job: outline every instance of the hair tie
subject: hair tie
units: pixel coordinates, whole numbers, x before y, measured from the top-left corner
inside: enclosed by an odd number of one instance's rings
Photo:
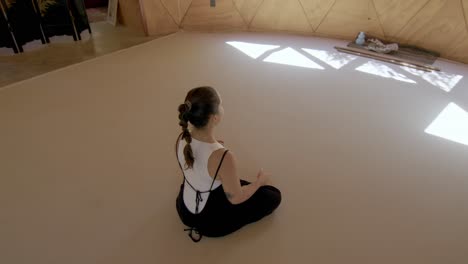
[[[192,106],[191,102],[190,101],[186,101],[184,104],[186,105],[188,109],[187,110],[187,111],[191,111],[190,110]]]

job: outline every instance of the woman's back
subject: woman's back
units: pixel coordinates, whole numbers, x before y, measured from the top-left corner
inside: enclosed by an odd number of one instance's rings
[[[185,181],[188,182],[188,188],[184,189],[183,197],[184,203],[191,213],[196,213],[196,200],[197,190],[201,192],[201,200],[198,205],[198,213],[202,211],[205,206],[209,196],[209,190],[213,190],[217,188],[222,184],[218,177],[215,181],[213,173],[210,174],[209,163],[214,163],[213,161],[209,162],[213,153],[224,148],[220,143],[207,143],[193,138],[191,144],[192,152],[193,150],[194,162],[191,169],[185,166],[185,160],[183,151],[187,143],[183,140],[178,140],[177,157],[179,162],[182,166],[185,177]]]

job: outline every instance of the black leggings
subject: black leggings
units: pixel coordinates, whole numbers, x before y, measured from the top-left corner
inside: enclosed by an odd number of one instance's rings
[[[176,202],[177,211],[183,223],[190,227],[196,228],[201,235],[209,237],[218,237],[227,235],[250,223],[257,221],[273,212],[279,205],[281,201],[281,192],[275,187],[266,185],[261,187],[246,201],[240,204],[234,205],[227,200],[222,185],[212,191],[204,208],[200,214],[192,214],[186,207],[183,200],[183,192],[184,184],[182,184]],[[241,185],[247,185],[250,183],[241,179]]]

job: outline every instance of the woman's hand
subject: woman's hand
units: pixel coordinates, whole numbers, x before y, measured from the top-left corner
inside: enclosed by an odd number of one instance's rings
[[[265,173],[263,169],[264,168],[261,168],[257,175],[257,182],[260,188],[260,186],[262,186],[267,185],[270,181],[270,177],[271,175],[269,173]]]

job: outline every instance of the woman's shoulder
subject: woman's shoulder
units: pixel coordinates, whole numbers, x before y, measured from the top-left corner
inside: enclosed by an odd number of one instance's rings
[[[220,171],[229,170],[236,167],[235,166],[236,162],[235,155],[232,151],[225,148],[220,148],[212,153],[209,159],[209,169],[210,175],[214,175],[219,166],[220,170]]]
[[[224,147],[223,147],[214,151],[211,155],[210,159],[214,159],[214,161],[218,161],[220,162],[222,158],[223,160],[223,162],[227,160],[235,158],[234,157],[234,153],[230,150]],[[224,155],[224,159],[223,157]]]

